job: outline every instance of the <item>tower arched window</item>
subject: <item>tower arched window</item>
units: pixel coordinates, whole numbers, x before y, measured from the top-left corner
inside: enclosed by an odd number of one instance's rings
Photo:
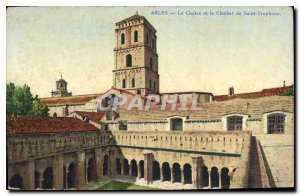
[[[126,67],[132,67],[132,57],[129,53],[126,57]]]
[[[152,82],[151,80],[149,81],[150,85],[150,90],[152,87],[151,81]]]
[[[124,78],[122,81],[122,88],[126,88],[126,80]]]
[[[138,31],[134,31],[134,42],[138,42]]]
[[[135,87],[135,78],[132,78],[132,87]]]
[[[150,68],[152,71],[153,67],[153,61],[151,56],[150,58]]]
[[[285,117],[283,114],[273,114],[268,116],[268,132],[269,134],[284,133]]]
[[[123,32],[121,35],[121,44],[125,44],[125,34]]]
[[[156,40],[152,39],[152,48],[155,49],[155,41]]]
[[[147,32],[146,37],[146,41],[148,45],[149,43],[149,34]]]
[[[156,87],[155,81],[154,80],[153,88],[155,91]]]

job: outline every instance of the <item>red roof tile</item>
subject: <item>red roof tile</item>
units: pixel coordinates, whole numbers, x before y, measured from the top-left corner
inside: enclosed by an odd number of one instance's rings
[[[75,118],[67,117],[60,117],[36,116],[7,116],[6,122],[7,126],[7,134],[27,134],[50,133],[57,133],[74,132],[95,131],[99,131],[94,125],[87,123]]]
[[[88,95],[81,95],[66,97],[60,97],[42,98],[40,99],[41,103],[42,103],[48,106],[53,106],[70,105],[80,105],[85,104],[93,99],[95,99],[102,94],[90,94]]]
[[[246,93],[236,94],[230,96],[228,95],[219,95],[215,96],[215,100],[218,101],[225,101],[237,98],[248,99],[253,99],[270,96],[274,96],[279,95],[284,92],[286,92],[293,86],[286,86],[284,87],[279,87],[275,88],[263,89],[262,91]]]

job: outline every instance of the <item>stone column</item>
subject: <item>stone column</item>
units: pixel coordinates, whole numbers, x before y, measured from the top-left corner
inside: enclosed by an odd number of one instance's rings
[[[174,168],[170,167],[170,171],[171,177],[170,175],[171,179],[170,180],[172,184],[174,182],[174,178],[173,169]]]
[[[54,157],[53,170],[53,188],[58,190],[62,190],[63,188],[63,155],[58,155]]]
[[[161,166],[160,171],[160,180],[162,183],[164,179],[163,178],[163,168]]]
[[[109,165],[110,175],[113,176],[116,174],[116,166],[115,161],[116,163],[114,153],[113,151],[109,151],[109,163],[110,163]]]
[[[219,189],[221,189],[222,188],[221,183],[221,171],[218,171],[219,179]]]
[[[86,160],[85,163],[85,183],[88,183],[88,160]]]
[[[68,174],[69,172],[67,168],[66,169],[65,180],[64,178],[65,182],[65,189],[68,189]]]
[[[119,161],[121,162],[121,175],[124,175],[124,159]]]
[[[209,182],[208,187],[210,190],[211,188],[211,171],[208,171],[208,184]]]
[[[42,173],[39,177],[38,182],[38,188],[42,189],[43,181],[44,179]]]
[[[26,161],[26,167],[25,174],[26,178],[22,179],[24,180],[24,189],[34,189],[35,187],[35,177],[34,173],[35,169],[34,160],[30,159]],[[43,175],[42,173],[41,175]]]
[[[77,153],[76,176],[76,188],[78,189],[82,189],[85,185],[85,151],[83,150],[79,151]]]
[[[139,172],[140,168],[138,162],[137,164],[137,179],[141,178],[140,177],[140,170]]]
[[[129,163],[129,176],[132,176],[132,165],[133,164]]]
[[[144,177],[145,181],[149,184],[153,182],[153,171],[152,173],[153,165],[153,154],[151,153],[145,153],[144,156]]]
[[[102,178],[103,176],[103,157],[102,148],[95,148],[95,166],[96,180],[98,180]]]
[[[185,182],[184,181],[184,169],[181,169],[181,183],[183,186]]]

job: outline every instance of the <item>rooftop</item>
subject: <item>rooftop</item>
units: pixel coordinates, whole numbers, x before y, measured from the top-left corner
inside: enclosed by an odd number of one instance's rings
[[[90,94],[86,95],[80,95],[65,97],[57,97],[51,98],[53,97],[47,98],[42,98],[40,99],[41,103],[42,103],[48,106],[55,106],[72,105],[83,105],[92,100],[97,98],[97,97],[101,95],[102,94]]]
[[[27,134],[50,133],[57,133],[76,132],[95,131],[99,130],[93,125],[89,123],[86,123],[78,119],[69,117],[60,117],[38,116],[17,116],[11,115],[13,116],[7,116],[6,122],[7,126],[7,134]]]
[[[263,97],[274,96],[280,95],[281,93],[286,92],[291,88],[293,87],[292,85],[290,86],[278,87],[274,88],[270,88],[264,89],[261,91],[245,93],[236,94],[232,95],[216,95],[215,98],[216,101],[225,101],[234,99],[238,98],[245,99],[255,99]]]

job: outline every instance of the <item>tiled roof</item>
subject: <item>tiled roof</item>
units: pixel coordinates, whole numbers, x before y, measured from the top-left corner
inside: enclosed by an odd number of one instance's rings
[[[284,87],[279,87],[275,88],[263,89],[262,91],[246,93],[236,94],[230,96],[228,95],[219,95],[215,96],[215,100],[218,101],[225,101],[238,98],[245,99],[253,99],[270,96],[274,96],[279,95],[284,92],[287,92],[293,86],[286,86]]]
[[[160,93],[160,95],[166,95],[179,94],[179,95],[182,94],[195,94],[193,93],[198,94],[213,94],[209,92],[205,92],[191,91],[187,91],[185,92],[174,92],[164,93]]]
[[[102,118],[105,114],[105,112],[91,112],[77,111],[72,112],[74,113],[82,117],[88,116],[86,117],[90,118],[88,119],[96,122],[100,122]],[[73,113],[69,114],[72,115],[72,114]]]
[[[133,15],[125,19],[122,19],[124,20],[117,22],[119,23],[125,21],[127,21],[139,18],[145,18],[143,16],[136,14],[134,15]]]
[[[95,99],[102,94],[90,94],[88,95],[81,95],[65,97],[60,97],[42,98],[40,99],[42,103],[48,106],[55,106],[70,105],[80,105],[85,104],[93,99]]]
[[[78,119],[69,117],[58,117],[38,116],[7,116],[6,122],[7,126],[7,134],[27,134],[50,133],[57,133],[74,132],[95,131],[99,130],[93,125],[89,123],[86,123]]]
[[[269,97],[264,97],[256,99],[235,99],[229,100],[225,102],[205,102],[197,104],[197,108],[201,108],[201,110],[173,111],[170,110],[170,104],[165,111],[161,111],[161,105],[152,106],[149,111],[140,111],[135,109],[130,111],[123,109],[119,108],[117,112],[118,112],[120,117],[115,120],[120,121],[164,121],[167,117],[176,115],[183,116],[189,116],[189,120],[210,120],[219,119],[223,116],[230,114],[242,114],[249,115],[250,113],[251,118],[262,118],[262,115],[269,112],[278,111],[294,112],[294,96],[273,96]]]

